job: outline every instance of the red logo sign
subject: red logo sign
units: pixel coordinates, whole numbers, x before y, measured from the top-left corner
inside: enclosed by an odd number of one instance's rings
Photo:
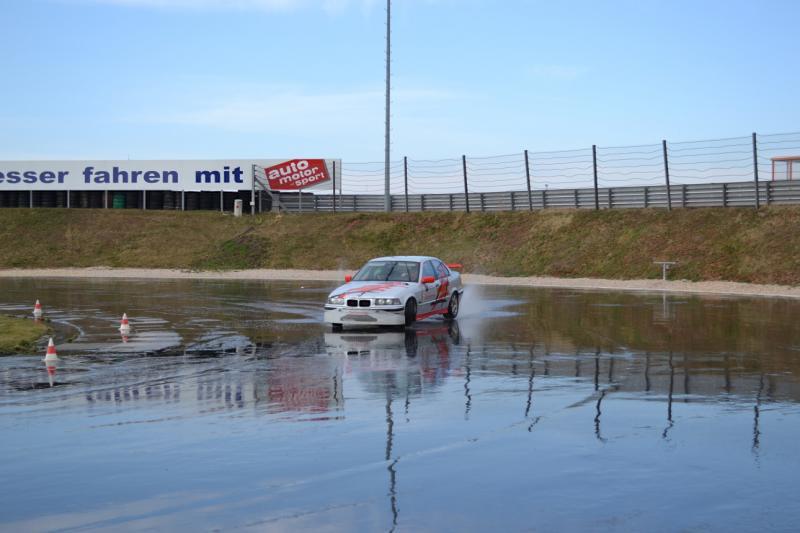
[[[294,159],[265,169],[269,190],[295,190],[307,188],[326,181],[330,179],[324,159]]]

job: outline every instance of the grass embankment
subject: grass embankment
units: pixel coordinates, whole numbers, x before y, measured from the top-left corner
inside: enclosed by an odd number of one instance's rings
[[[43,323],[29,319],[14,318],[0,314],[0,355],[20,353],[29,353],[34,350],[36,341],[40,339],[47,331],[47,327]]]
[[[374,255],[427,254],[463,264],[466,272],[511,276],[531,275],[620,279],[656,278],[661,275],[653,260],[679,260],[673,279],[714,280],[800,285],[800,207],[771,207],[757,211],[750,209],[606,210],[555,210],[542,212],[482,213],[345,214],[269,215],[237,218],[212,212],[130,211],[126,210],[0,209],[0,268],[88,267],[92,266],[199,269],[299,268],[322,269],[351,269]]]

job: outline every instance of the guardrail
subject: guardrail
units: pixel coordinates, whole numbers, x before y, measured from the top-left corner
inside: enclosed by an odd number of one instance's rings
[[[596,201],[594,188],[533,190],[530,194],[526,191],[469,193],[469,211],[515,211],[557,208],[581,209],[668,208],[670,201],[673,208],[711,207],[756,207],[755,183],[751,182],[730,182],[724,183],[672,185],[669,189],[669,198],[666,186],[621,187],[599,188]],[[384,212],[384,195],[336,195],[334,208],[334,196],[305,193],[301,195],[294,193],[280,193],[281,210],[294,213],[329,212]],[[392,195],[392,212],[448,211],[467,211],[467,202],[463,193],[447,194],[426,194]],[[767,181],[759,183],[758,200],[760,205],[781,205],[800,204],[800,181]]]

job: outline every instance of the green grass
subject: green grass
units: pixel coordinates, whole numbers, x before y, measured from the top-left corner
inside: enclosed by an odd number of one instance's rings
[[[0,209],[0,268],[86,267],[91,266],[225,270],[257,268],[352,269],[373,256],[395,254],[425,254],[464,264],[466,272],[511,276],[533,275],[625,279],[660,277],[660,271],[653,260],[679,260],[679,264],[672,274],[675,279],[719,280],[800,285],[800,207],[771,207],[756,211],[752,209],[604,210],[553,210],[534,212],[478,213],[433,213],[264,215],[238,218],[214,212],[175,212],[128,210]]]
[[[47,328],[43,323],[29,319],[14,318],[4,315],[0,315],[0,355],[24,353],[32,353],[35,348],[35,343],[47,332]]]

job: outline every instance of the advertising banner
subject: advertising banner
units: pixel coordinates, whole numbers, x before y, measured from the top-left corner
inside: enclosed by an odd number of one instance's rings
[[[264,169],[269,189],[277,191],[292,191],[308,188],[330,180],[330,176],[327,169],[325,160],[321,159],[295,159],[271,166]]]
[[[232,159],[226,160],[137,160],[0,161],[0,191],[29,190],[43,191],[76,190],[129,190],[222,191],[249,190],[253,187],[253,168],[276,168],[281,178],[285,178],[282,185],[304,183],[303,189],[331,178],[327,169],[335,160],[341,169],[339,160],[309,159]],[[279,190],[297,190],[284,188]]]

